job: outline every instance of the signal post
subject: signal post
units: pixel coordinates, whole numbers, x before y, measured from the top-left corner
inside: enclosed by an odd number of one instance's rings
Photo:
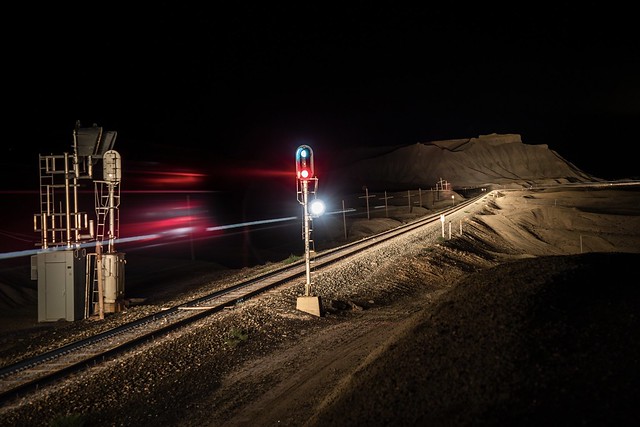
[[[310,237],[310,227],[311,217],[309,211],[309,192],[316,194],[318,181],[314,174],[313,152],[310,146],[302,145],[296,150],[296,181],[298,202],[302,204],[303,208],[303,234],[305,254],[306,282],[304,295],[297,298],[297,304],[296,309],[318,316],[322,316],[320,297],[312,294],[311,287],[310,262],[310,245],[312,241]],[[311,190],[310,185],[314,187]]]

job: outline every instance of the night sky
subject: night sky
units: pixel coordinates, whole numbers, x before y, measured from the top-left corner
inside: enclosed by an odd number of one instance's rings
[[[4,178],[18,167],[27,181],[37,175],[37,155],[69,151],[76,120],[119,132],[115,146],[126,164],[154,162],[190,167],[215,175],[218,186],[236,179],[224,173],[235,168],[266,172],[293,170],[295,149],[303,143],[312,146],[323,170],[350,159],[340,158],[343,148],[405,145],[439,139],[465,138],[494,132],[521,134],[526,144],[545,144],[582,169],[602,178],[623,178],[640,174],[633,155],[640,112],[640,49],[634,12],[598,2],[582,2],[576,7],[539,4],[504,6],[469,5],[437,6],[399,6],[395,3],[343,2],[337,7],[325,2],[262,2],[260,6],[203,4],[199,8],[155,6],[143,11],[112,9],[39,10],[37,17],[29,11],[6,18],[14,24],[4,38],[4,134],[2,164]],[[4,179],[3,188],[12,188],[22,181]]]

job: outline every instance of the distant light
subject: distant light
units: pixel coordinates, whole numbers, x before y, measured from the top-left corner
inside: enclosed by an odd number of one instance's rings
[[[314,200],[310,205],[310,210],[312,215],[317,216],[318,216],[322,215],[325,211],[325,203],[320,200]]]

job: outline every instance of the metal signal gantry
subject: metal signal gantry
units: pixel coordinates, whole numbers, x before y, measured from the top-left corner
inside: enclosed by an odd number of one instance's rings
[[[40,211],[33,216],[34,232],[39,233],[41,250],[31,257],[31,279],[38,281],[38,322],[51,322],[63,319],[71,321],[89,317],[98,310],[102,319],[104,312],[116,312],[124,309],[124,253],[115,252],[115,243],[119,234],[119,213],[121,170],[121,161],[119,153],[112,149],[117,135],[116,131],[105,131],[100,126],[82,127],[78,120],[73,133],[73,152],[60,155],[39,155]],[[81,190],[85,181],[93,181],[96,219],[89,219],[89,213],[80,210],[81,203],[89,201],[82,197]],[[103,239],[108,239],[108,251],[102,254]],[[97,249],[95,254],[86,251],[94,245]],[[97,167],[100,162],[103,167],[102,178]]]

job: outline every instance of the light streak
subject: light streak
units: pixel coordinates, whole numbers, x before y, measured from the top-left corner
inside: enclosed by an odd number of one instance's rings
[[[288,221],[297,219],[297,217],[288,217],[284,218],[254,221],[234,224],[219,226],[209,227],[205,230],[210,231],[215,231],[248,226],[265,224],[277,222]]]
[[[0,254],[0,259],[7,259],[35,255],[39,253],[48,252],[67,250],[73,250],[81,248],[95,248],[97,242],[93,241],[94,242],[87,242],[75,245],[73,247],[59,246],[43,249],[34,249],[1,253]],[[116,239],[116,243],[123,243],[142,240],[149,240],[161,237],[159,234],[151,234],[150,235],[146,235],[124,238],[120,239]],[[101,244],[106,245],[106,241]]]
[[[77,244],[70,248],[65,246],[54,247],[46,249],[36,249],[17,251],[4,253],[0,253],[0,259],[5,259],[29,256],[48,251],[73,250],[80,248],[94,248],[96,245],[96,241]],[[225,225],[208,227],[205,231],[214,231],[225,230],[249,226],[269,224],[280,222],[290,221],[300,219],[295,217],[287,217],[254,221]],[[165,236],[177,233],[188,233],[189,229],[184,227],[180,227],[175,229],[160,233],[149,234],[115,239],[115,244],[120,244],[133,242],[159,239]],[[147,247],[164,245],[165,243],[159,242],[153,245],[145,246]],[[106,241],[101,244],[106,244]]]

